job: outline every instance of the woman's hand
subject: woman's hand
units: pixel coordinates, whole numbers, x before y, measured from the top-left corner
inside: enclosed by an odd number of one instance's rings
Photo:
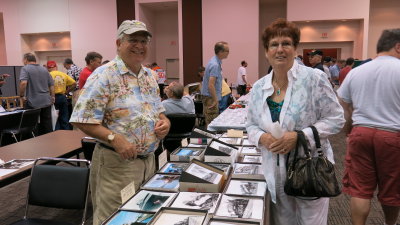
[[[288,153],[296,147],[297,139],[297,132],[293,131],[291,132],[285,132],[282,138],[278,139],[269,145],[268,146],[269,151],[279,154],[286,154]]]
[[[259,144],[265,147],[265,148],[269,148],[269,146],[277,140],[278,139],[276,139],[269,133],[266,133],[262,134],[259,140]]]

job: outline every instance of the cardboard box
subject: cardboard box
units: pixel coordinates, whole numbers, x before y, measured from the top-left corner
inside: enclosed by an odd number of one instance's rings
[[[192,160],[189,166],[183,171],[179,180],[179,191],[194,192],[221,192],[224,184],[227,178],[225,175],[224,171],[209,165],[206,163],[196,160]]]
[[[202,161],[204,158],[205,149],[203,148],[182,147],[181,147],[179,147],[170,154],[170,161],[190,162],[192,159],[196,159]]]
[[[236,161],[238,157],[238,148],[232,145],[228,144],[216,139],[213,139],[211,143],[207,146],[204,157],[204,161],[206,162],[223,163],[229,163],[233,165]]]

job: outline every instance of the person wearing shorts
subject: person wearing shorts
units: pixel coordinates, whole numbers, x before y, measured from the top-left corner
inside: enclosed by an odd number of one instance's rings
[[[400,68],[400,29],[392,29],[384,30],[377,44],[377,50],[378,56],[370,62],[352,69],[338,90],[340,101],[345,111],[346,122],[344,130],[348,134],[347,145],[347,152],[345,160],[345,173],[343,179],[343,192],[351,196],[350,206],[353,225],[365,225],[370,209],[370,205],[376,188],[378,188],[378,199],[382,207],[386,225],[394,225],[399,215],[400,207],[400,97],[400,78],[399,74]]]

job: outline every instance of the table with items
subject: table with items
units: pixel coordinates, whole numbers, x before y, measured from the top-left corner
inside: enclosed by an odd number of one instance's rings
[[[171,153],[169,161],[163,164],[153,177],[146,181],[134,195],[122,204],[118,210],[102,224],[109,225],[137,224],[168,225],[186,224],[195,225],[263,225],[267,217],[265,201],[267,203],[266,183],[262,172],[260,151],[248,141],[247,137],[228,137],[228,133],[216,134],[203,130],[195,129],[192,136],[188,140],[184,147],[180,147]]]
[[[232,104],[217,117],[209,124],[207,129],[213,131],[225,131],[229,129],[232,129],[245,130],[245,126],[247,119],[247,103],[250,97],[248,93],[247,95],[242,96]]]

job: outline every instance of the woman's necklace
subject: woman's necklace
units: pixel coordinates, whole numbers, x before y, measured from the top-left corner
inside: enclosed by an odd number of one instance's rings
[[[277,88],[276,93],[277,96],[280,96],[281,92],[281,87],[282,89],[286,87],[287,83],[287,81],[283,84],[282,85],[278,85],[278,82],[274,81],[273,82]]]

